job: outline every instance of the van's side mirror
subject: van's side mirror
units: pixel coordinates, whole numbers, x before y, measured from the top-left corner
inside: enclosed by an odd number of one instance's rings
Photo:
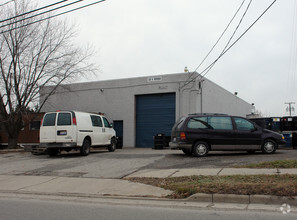
[[[113,128],[113,123],[110,123],[110,128]]]

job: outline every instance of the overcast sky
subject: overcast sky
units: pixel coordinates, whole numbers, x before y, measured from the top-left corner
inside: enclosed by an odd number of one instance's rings
[[[63,17],[75,22],[78,26],[79,42],[89,43],[97,49],[99,55],[94,59],[99,65],[101,70],[96,79],[101,80],[178,73],[182,73],[186,65],[191,72],[195,70],[219,38],[241,4],[243,0],[106,0],[106,1],[88,8],[75,12]],[[266,116],[282,116],[287,114],[285,102],[297,102],[297,36],[297,19],[296,14],[297,0],[278,0],[268,11],[216,64],[207,74],[207,78],[231,92],[238,92],[238,96],[249,103],[255,103],[255,107]],[[260,1],[253,1],[231,43],[235,41],[260,15],[274,0],[262,0]],[[218,57],[238,24],[250,0],[246,0],[241,10],[218,45],[197,72],[201,72]],[[295,104],[296,109],[294,116],[297,112],[297,104]]]

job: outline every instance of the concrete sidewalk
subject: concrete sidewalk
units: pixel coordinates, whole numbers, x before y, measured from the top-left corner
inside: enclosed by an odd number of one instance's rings
[[[260,169],[238,168],[203,168],[199,169],[167,169],[155,170],[157,169],[152,170],[150,169],[138,171],[124,178],[139,177],[155,177],[159,178],[174,177],[188,176],[197,175],[220,175],[218,176],[227,175],[258,175],[265,174],[269,175],[280,174],[293,174],[297,175],[297,169]]]
[[[37,194],[67,195],[79,195],[100,196],[116,196],[139,197],[163,197],[171,194],[173,192],[171,191],[156,187],[148,185],[137,183],[130,182],[126,180],[114,179],[81,178],[65,177],[39,176],[31,176],[9,175],[0,175],[0,192],[28,193]]]
[[[73,196],[88,197],[92,198],[108,196],[123,197],[128,197],[163,198],[173,193],[172,191],[140,183],[129,182],[126,178],[135,177],[156,177],[160,178],[186,176],[197,175],[248,175],[265,174],[269,175],[278,174],[297,174],[297,169],[258,169],[236,168],[206,168],[204,169],[176,169],[146,170],[138,171],[125,177],[126,179],[108,179],[73,177],[43,176],[15,175],[0,175],[0,193],[10,193],[25,194],[44,195],[67,196]],[[297,206],[297,197],[281,197],[273,196],[251,195],[231,195],[209,194],[196,194],[187,199],[187,201],[205,202],[210,204],[217,203],[258,204],[278,204],[287,203],[294,206]]]

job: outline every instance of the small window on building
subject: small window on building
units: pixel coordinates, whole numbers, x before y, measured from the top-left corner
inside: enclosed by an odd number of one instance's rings
[[[35,120],[37,121],[31,121],[29,126],[30,130],[40,130],[40,125],[41,121]]]
[[[215,117],[209,117],[209,123],[212,128],[213,126],[213,129],[224,130],[231,130],[233,129],[232,122],[230,117],[219,117],[213,116]]]
[[[71,114],[69,113],[59,113],[58,118],[57,125],[60,126],[64,126],[71,125]]]

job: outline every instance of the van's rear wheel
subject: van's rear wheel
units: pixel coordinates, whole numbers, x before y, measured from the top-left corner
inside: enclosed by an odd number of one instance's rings
[[[116,148],[116,139],[114,138],[111,139],[111,143],[108,147],[108,149],[110,152],[114,152]]]
[[[199,157],[206,156],[208,154],[209,148],[209,147],[207,143],[202,141],[198,141],[198,143],[197,141],[193,147],[193,152],[192,152],[194,156]]]
[[[52,157],[57,155],[59,153],[59,149],[57,148],[48,148],[47,151],[48,155]]]
[[[88,139],[84,139],[83,144],[80,150],[80,152],[82,156],[86,156],[89,155],[90,151],[90,141]]]

